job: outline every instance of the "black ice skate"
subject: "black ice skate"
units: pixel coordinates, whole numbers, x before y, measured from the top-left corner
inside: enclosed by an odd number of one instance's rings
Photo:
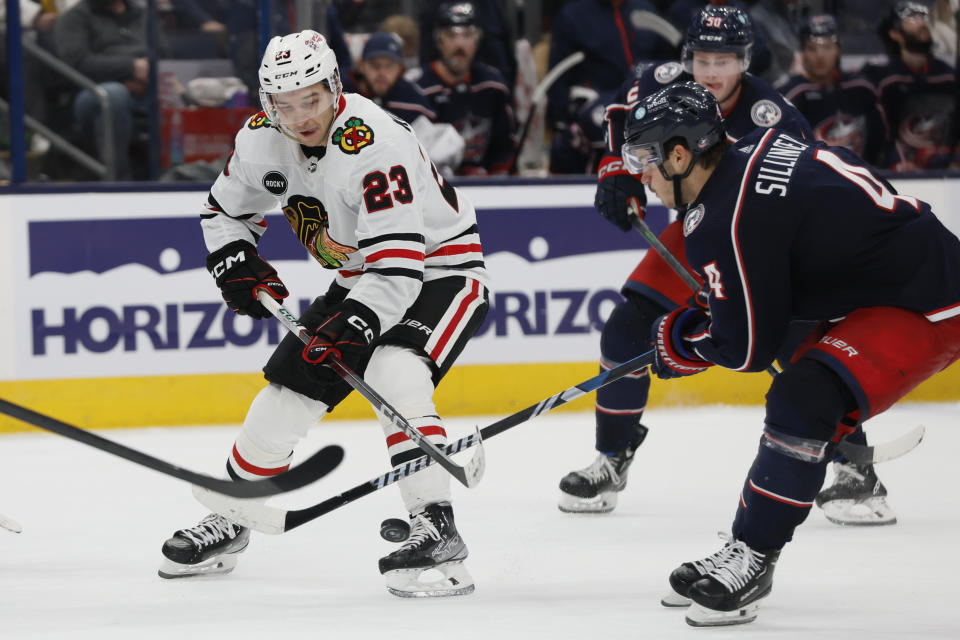
[[[741,541],[734,541],[727,544],[713,561],[715,566],[689,588],[688,595],[693,602],[686,616],[687,624],[698,627],[735,625],[749,623],[756,619],[760,600],[771,593],[774,569],[780,554],[779,550],[757,551]]]
[[[705,558],[684,563],[672,572],[669,578],[671,591],[661,599],[661,605],[668,607],[685,607],[690,606],[689,589],[697,581],[704,577],[711,570],[717,567],[719,559],[724,556],[726,549],[731,544],[731,538],[728,534],[720,533],[720,537],[726,541],[725,546],[719,551]]]
[[[891,525],[897,522],[896,516],[886,501],[887,491],[877,476],[872,465],[857,465],[850,462],[833,462],[834,484],[820,492],[815,499],[816,503],[823,511],[829,521],[841,525],[868,526]]]
[[[249,542],[249,530],[232,522],[217,514],[209,514],[197,526],[179,530],[163,544],[162,551],[164,558],[158,573],[162,578],[178,578],[205,575],[225,574],[233,570],[237,562],[237,555],[245,549]]]
[[[606,513],[612,511],[617,503],[617,494],[626,487],[628,471],[636,451],[642,442],[647,430],[641,425],[637,425],[641,431],[636,443],[611,455],[600,453],[593,463],[586,468],[570,472],[560,480],[561,495],[558,506],[561,511],[571,513]]]
[[[452,508],[448,502],[428,505],[419,513],[411,516],[411,534],[399,549],[379,560],[379,570],[385,577],[388,590],[393,594],[402,597],[430,597],[472,594],[475,587],[473,579],[462,564],[468,555],[468,549],[455,526]],[[435,581],[422,579],[427,572],[441,574]]]

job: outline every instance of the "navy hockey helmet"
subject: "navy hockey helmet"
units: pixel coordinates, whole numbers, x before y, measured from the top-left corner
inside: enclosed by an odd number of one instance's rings
[[[668,178],[662,166],[669,149],[665,149],[665,144],[674,139],[680,138],[693,156],[693,160],[682,178],[689,174],[698,157],[725,138],[724,120],[717,101],[711,92],[695,82],[687,81],[668,86],[644,98],[630,112],[627,118],[624,135],[625,141],[621,149],[624,165],[631,174],[642,174],[644,169],[652,165],[659,167],[664,176]]]
[[[702,51],[722,53],[736,53],[741,62],[741,71],[746,71],[749,66],[754,42],[754,34],[749,16],[741,9],[733,7],[708,5],[697,14],[688,28],[685,42],[682,51],[681,60],[686,71],[692,73],[693,51]]]
[[[801,43],[805,43],[808,41],[814,41],[839,42],[839,32],[837,23],[834,17],[829,14],[820,14],[810,16],[801,28],[799,34]]]

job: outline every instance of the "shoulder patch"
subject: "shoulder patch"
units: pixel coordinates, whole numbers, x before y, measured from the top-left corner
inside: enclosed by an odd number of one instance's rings
[[[704,218],[705,212],[705,208],[703,204],[701,204],[685,213],[683,224],[683,230],[684,238],[688,236],[694,231]]]
[[[770,100],[765,99],[755,102],[751,109],[751,119],[758,127],[772,127],[780,121],[782,116],[782,110],[776,103]]]
[[[684,71],[682,66],[679,62],[671,61],[660,65],[656,67],[653,74],[656,81],[662,84],[668,84],[674,81]]]
[[[374,131],[358,117],[351,117],[346,120],[344,127],[339,127],[333,132],[332,140],[344,153],[353,154],[357,154],[363,148],[374,143]]]
[[[268,117],[262,110],[252,116],[247,123],[247,128],[254,130],[259,128],[270,127],[272,126]]]
[[[283,195],[287,191],[288,185],[288,181],[285,175],[279,171],[269,171],[262,177],[262,183],[265,189],[274,195],[279,196]]]

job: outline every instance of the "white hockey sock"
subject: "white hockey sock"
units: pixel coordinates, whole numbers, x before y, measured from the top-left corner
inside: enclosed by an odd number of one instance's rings
[[[437,415],[433,400],[434,387],[430,367],[426,360],[411,349],[387,344],[376,349],[366,369],[365,379],[375,389],[415,428],[427,437],[429,441],[442,448],[447,442],[446,432],[442,421]],[[400,480],[398,484],[404,504],[410,513],[420,511],[425,504],[450,501],[450,474],[438,465],[433,465],[424,470]],[[391,461],[400,455],[404,458],[419,457],[419,448],[404,432],[382,416],[378,416],[385,435]]]
[[[251,404],[240,433],[237,438],[229,459],[230,470],[239,478],[253,480],[281,473],[289,467],[294,447],[306,434],[309,428],[318,422],[327,411],[327,405],[281,386],[272,383],[260,391]]]

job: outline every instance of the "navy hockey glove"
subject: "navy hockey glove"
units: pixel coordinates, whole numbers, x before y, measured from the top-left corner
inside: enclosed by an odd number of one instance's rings
[[[370,345],[379,335],[379,320],[374,311],[354,300],[348,299],[330,308],[327,316],[313,332],[313,336],[303,350],[302,355],[303,359],[312,366],[308,367],[309,375],[317,382],[323,385],[334,385],[342,379],[330,366],[329,358],[333,356],[355,371],[366,361]]]
[[[691,375],[704,371],[714,364],[700,358],[685,343],[681,335],[708,316],[701,310],[681,307],[663,316],[654,323],[651,336],[655,351],[655,358],[650,370],[662,379],[667,379]]]
[[[602,161],[598,170],[598,183],[594,205],[598,212],[610,222],[624,231],[628,231],[632,228],[631,213],[628,208],[628,201],[633,200],[637,214],[643,219],[645,211],[646,196],[643,183],[624,168],[621,158],[617,156],[609,156]]]
[[[247,315],[257,318],[268,318],[272,315],[257,299],[257,292],[262,289],[277,300],[281,300],[290,294],[272,266],[260,257],[252,244],[242,240],[236,240],[209,254],[206,261],[207,269],[215,279],[224,299],[231,310],[240,315]]]

